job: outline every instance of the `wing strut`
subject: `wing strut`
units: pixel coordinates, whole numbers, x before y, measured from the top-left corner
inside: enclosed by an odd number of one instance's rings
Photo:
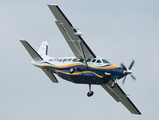
[[[83,58],[85,62],[87,68],[88,66],[85,55],[83,49],[82,44],[82,40],[80,40],[80,45],[83,57]]]

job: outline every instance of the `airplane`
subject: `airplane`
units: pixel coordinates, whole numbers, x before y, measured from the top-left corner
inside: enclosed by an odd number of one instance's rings
[[[68,57],[54,58],[49,56],[48,53],[48,41],[43,41],[38,51],[34,50],[34,48],[25,40],[20,40],[20,41],[26,49],[32,58],[32,64],[37,67],[41,68],[43,71],[50,79],[53,83],[58,83],[58,81],[55,75],[56,74],[61,78],[70,82],[76,83],[79,84],[88,84],[89,86],[89,91],[87,94],[88,97],[91,97],[94,93],[91,89],[91,85],[99,85],[103,87],[117,102],[121,102],[132,114],[136,114],[141,115],[141,113],[132,102],[129,98],[120,87],[117,83],[118,79],[124,78],[123,81],[123,85],[124,83],[127,75],[131,75],[131,76],[134,80],[136,79],[132,74],[131,68],[132,68],[134,64],[134,60],[133,60],[128,69],[124,64],[121,64],[121,66],[114,65],[112,64],[107,60],[101,57],[95,55],[93,52],[86,43],[81,36],[83,34],[79,30],[74,27],[61,10],[57,4],[53,4],[55,5],[48,5],[49,8],[54,16],[56,20],[55,22],[62,34],[75,56],[76,57]]]

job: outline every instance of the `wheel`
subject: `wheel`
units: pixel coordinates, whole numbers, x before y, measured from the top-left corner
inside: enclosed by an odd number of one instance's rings
[[[70,73],[74,73],[75,72],[75,68],[70,68],[69,71]]]
[[[87,96],[90,97],[95,93],[92,91],[91,91],[87,93]]]
[[[113,82],[111,85],[111,88],[114,88],[115,87],[117,83]]]

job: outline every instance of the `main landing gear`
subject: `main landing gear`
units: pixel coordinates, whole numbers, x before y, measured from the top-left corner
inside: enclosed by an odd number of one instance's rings
[[[94,93],[95,92],[91,91],[91,84],[89,84],[89,92],[87,94],[88,97],[91,97]]]
[[[75,72],[75,70],[80,71],[81,71],[81,69],[77,67],[78,68],[71,68],[69,69],[69,73],[71,73],[71,74]],[[89,92],[87,94],[88,97],[91,97],[94,93],[95,92],[91,91],[91,84],[89,84]]]

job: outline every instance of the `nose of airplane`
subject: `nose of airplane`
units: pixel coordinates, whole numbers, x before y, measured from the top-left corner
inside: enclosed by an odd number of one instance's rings
[[[133,73],[132,72],[132,71],[128,69],[129,70],[124,70],[123,74],[126,75]]]

